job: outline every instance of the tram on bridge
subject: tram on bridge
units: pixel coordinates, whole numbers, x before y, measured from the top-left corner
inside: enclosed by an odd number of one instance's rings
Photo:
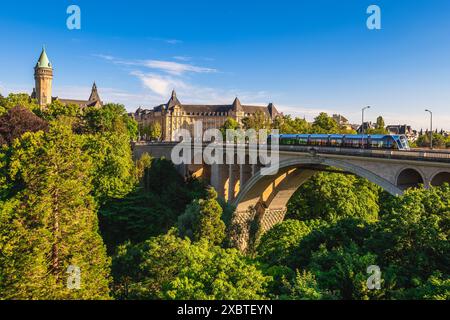
[[[348,134],[344,135],[334,134],[282,134],[278,136],[280,145],[293,145],[297,146],[326,147],[364,149],[401,150],[410,150],[410,148],[407,137],[404,135],[354,135]],[[273,136],[271,135],[268,138],[269,144]]]

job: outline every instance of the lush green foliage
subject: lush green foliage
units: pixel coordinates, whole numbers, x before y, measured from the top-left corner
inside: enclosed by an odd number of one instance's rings
[[[388,132],[386,129],[385,122],[382,116],[379,116],[377,119],[375,126],[375,128],[370,128],[367,133],[370,134],[388,134]]]
[[[295,193],[288,206],[288,219],[269,230],[258,239],[255,252],[248,256],[228,247],[231,243],[233,208],[225,204],[212,189],[207,190],[201,181],[180,176],[172,162],[146,154],[133,163],[130,141],[138,135],[137,124],[127,115],[123,106],[114,104],[84,110],[55,101],[42,111],[28,95],[0,97],[0,134],[3,140],[0,157],[0,299],[107,299],[111,296],[120,299],[387,299],[450,299],[450,185],[428,190],[410,190],[400,197],[391,197],[366,180],[335,171],[318,173]],[[245,119],[245,127],[259,129],[279,128],[282,133],[326,133],[347,132],[324,112],[311,125],[302,119],[280,116],[272,123],[262,114]],[[81,290],[68,290],[66,270],[71,264],[81,268]],[[369,290],[367,267],[378,265],[382,273],[381,290]],[[235,128],[236,124],[229,120],[223,128]],[[381,116],[376,122],[379,129],[385,126]],[[158,127],[147,135],[159,136]],[[111,265],[107,252],[113,256]]]
[[[303,224],[293,229],[293,221],[286,221],[267,232],[262,238],[258,250],[259,260],[267,264],[266,269],[283,266],[291,270],[301,270],[315,275],[316,286],[312,286],[325,298],[352,299],[447,299],[449,294],[449,252],[450,186],[445,186],[428,190],[410,190],[403,197],[393,198],[383,207],[379,221],[373,221],[364,216],[333,220],[325,224],[309,220],[307,224],[311,230],[308,234]],[[286,298],[286,289],[295,286],[296,281],[291,272],[284,270],[285,277],[278,278],[278,283],[271,283],[272,292],[281,298]],[[371,265],[378,265],[382,272],[382,290],[368,290],[366,282],[369,276],[366,269]],[[278,252],[271,249],[278,245],[283,249]]]
[[[99,209],[99,218],[103,237],[111,252],[116,246],[129,240],[133,243],[142,242],[153,236],[165,233],[177,224],[178,218],[183,212],[188,204],[194,200],[205,196],[203,184],[197,180],[191,179],[185,180],[180,176],[171,162],[163,159],[152,159],[145,155],[140,159],[143,163],[141,186],[121,199],[110,199]],[[163,184],[160,177],[165,177]]]
[[[10,150],[9,155],[2,163],[2,170],[10,182],[10,197],[1,202],[0,231],[0,271],[1,277],[0,292],[1,298],[38,299],[66,299],[71,298],[98,299],[109,298],[109,263],[103,243],[99,234],[94,200],[90,194],[92,161],[82,150],[82,143],[80,137],[73,134],[70,128],[52,122],[49,132],[25,133],[21,140],[16,140]],[[80,291],[67,289],[66,272],[70,264],[80,268],[83,281]]]
[[[293,196],[288,206],[288,217],[301,220],[322,219],[328,222],[333,222],[346,217],[358,217],[370,221],[376,221],[378,218],[379,207],[378,200],[380,190],[377,186],[364,179],[356,177],[352,175],[345,175],[337,173],[329,173],[325,172],[316,174],[299,189]]]
[[[145,125],[140,125],[139,128],[139,135],[145,139],[145,140],[154,141],[158,141],[161,139],[162,133],[162,128],[160,123],[158,122],[152,122],[152,123]]]
[[[119,104],[107,104],[100,108],[90,107],[85,109],[83,118],[84,124],[83,131],[90,133],[115,133],[120,135],[122,134],[126,135],[131,139],[136,139],[138,132],[138,128],[137,124],[133,119],[129,117],[124,106]]]
[[[258,134],[260,130],[264,130],[268,131],[271,127],[271,123],[269,118],[262,111],[258,111],[251,116],[242,119],[243,126],[245,130],[254,129]]]
[[[223,211],[221,206],[217,201],[217,192],[212,187],[208,189],[208,195],[206,199],[194,200],[194,202],[188,206],[184,214],[179,217],[178,224],[178,228],[180,232],[180,236],[184,237],[186,236],[195,241],[205,240],[215,245],[219,245],[223,242],[225,235],[225,223],[221,220]]]
[[[450,137],[445,137],[444,135],[437,132],[433,132],[433,147],[436,148],[449,148],[450,146]],[[414,146],[425,148],[429,148],[430,146],[430,140],[431,134],[429,133],[423,133],[423,134],[419,136]]]
[[[255,264],[250,262],[235,249],[224,249],[211,245],[205,241],[194,243],[187,239],[177,238],[174,231],[165,235],[150,239],[137,248],[129,245],[120,247],[117,255],[114,259],[113,272],[117,272],[120,277],[115,277],[118,297],[138,299],[260,299],[264,297],[265,289],[269,278],[264,276]],[[123,274],[130,271],[139,270],[137,273]],[[138,268],[135,267],[134,263],[138,263]],[[128,279],[129,283],[123,283]]]
[[[35,99],[31,99],[31,97],[27,94],[22,93],[16,94],[11,93],[6,97],[2,97],[0,94],[0,115],[2,115],[7,112],[11,109],[18,106],[25,108],[31,111],[35,111],[39,110],[39,107],[36,100]]]

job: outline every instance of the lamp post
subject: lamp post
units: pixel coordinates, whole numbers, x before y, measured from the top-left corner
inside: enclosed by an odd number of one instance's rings
[[[425,111],[430,113],[430,149],[433,149],[433,115],[432,111],[431,111],[427,109]]]
[[[364,113],[366,109],[370,109],[372,107],[368,106],[363,108],[362,109],[362,116],[361,133],[362,136],[361,141],[362,139],[361,144],[362,149],[364,149],[364,132],[365,134],[364,125]]]
[[[372,107],[368,106],[363,108],[362,109],[362,121],[361,130],[361,134],[364,134],[364,113],[366,109],[370,109]]]

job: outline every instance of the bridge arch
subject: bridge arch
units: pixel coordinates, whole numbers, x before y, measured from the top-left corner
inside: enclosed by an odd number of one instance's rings
[[[396,176],[395,180],[398,187],[402,190],[406,190],[410,188],[417,188],[421,185],[426,185],[426,181],[425,176],[419,169],[416,168],[406,167],[399,170],[399,171]]]
[[[285,216],[287,203],[298,188],[309,179],[318,171],[331,167],[340,169],[360,177],[365,178],[379,186],[392,195],[400,195],[404,192],[389,181],[379,176],[368,170],[347,162],[340,160],[327,158],[314,157],[310,158],[293,158],[281,161],[277,172],[274,171],[274,175],[262,175],[260,171],[256,173],[242,188],[232,204],[236,209],[233,220],[233,225],[238,225],[239,232],[232,236],[237,247],[244,251],[248,249],[249,246],[255,238],[252,229],[257,224],[257,233],[261,234],[267,231],[275,224],[283,221]]]
[[[449,183],[450,185],[450,171],[442,171],[437,173],[431,178],[430,183],[430,185],[436,187],[441,186],[445,183]]]
[[[261,172],[257,172],[243,187],[232,204],[237,208],[245,209],[241,205],[255,195],[261,195],[261,189],[260,185],[265,183],[269,185],[275,181],[275,187],[290,185],[295,186],[296,184],[291,181],[288,184],[287,181],[281,183],[280,178],[291,178],[288,180],[293,180],[297,179],[300,185],[310,178],[316,172],[306,169],[301,172],[294,170],[310,165],[316,166],[318,169],[326,167],[332,167],[340,169],[366,179],[376,184],[389,193],[396,196],[403,194],[402,190],[392,183],[368,170],[347,162],[339,160],[327,158],[295,158],[282,161],[279,165],[278,173],[271,175],[261,175]],[[251,192],[257,188],[258,192]]]

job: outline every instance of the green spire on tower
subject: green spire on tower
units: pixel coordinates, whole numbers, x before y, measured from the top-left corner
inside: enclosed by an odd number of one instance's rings
[[[40,56],[36,66],[38,68],[52,68],[52,66],[50,62],[46,53],[45,47],[44,45]]]

